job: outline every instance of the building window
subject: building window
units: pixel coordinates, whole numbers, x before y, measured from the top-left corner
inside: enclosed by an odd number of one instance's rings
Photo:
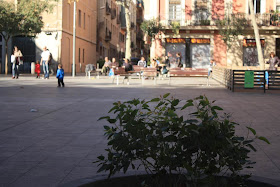
[[[84,30],[86,27],[86,14],[84,12]]]
[[[179,0],[170,0],[169,3],[169,20],[180,20],[181,18],[181,1]]]
[[[254,11],[255,15],[257,13],[261,13],[261,0],[253,0]],[[250,9],[248,6],[249,12],[250,14]]]
[[[77,11],[79,12],[78,15],[78,24],[80,28],[81,26],[81,10]]]
[[[83,62],[84,64],[85,54],[85,49],[83,49]]]
[[[196,0],[195,3],[195,12],[194,10],[195,22],[197,24],[199,24],[201,20],[209,20],[210,15],[210,11],[208,9],[208,0]]]
[[[80,51],[81,52],[79,47],[78,60],[80,64],[80,56],[81,58],[80,54],[81,55]]]

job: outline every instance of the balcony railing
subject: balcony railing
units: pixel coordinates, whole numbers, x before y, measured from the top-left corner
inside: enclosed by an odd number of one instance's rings
[[[106,13],[107,15],[111,14],[111,8],[109,6],[108,2],[106,2]]]
[[[105,41],[110,41],[111,39],[111,30],[110,32],[108,28],[106,28],[106,30]]]
[[[116,17],[116,9],[114,8],[112,9],[111,10],[111,19],[115,19]]]
[[[161,23],[162,25],[166,27],[170,27],[172,22],[179,22],[181,27],[182,26],[217,26],[219,20],[223,20],[229,25],[231,24],[230,20],[233,18],[238,18],[244,20],[248,26],[252,26],[250,14],[240,13],[228,15],[228,19],[222,19],[218,17],[220,16],[204,13],[205,14],[197,13],[189,13],[191,14],[186,14],[184,18],[179,16],[176,16],[178,17],[172,19],[171,16],[167,15],[160,15]],[[276,14],[267,13],[263,14],[255,14],[256,18],[257,25],[260,26],[280,26],[280,14]]]

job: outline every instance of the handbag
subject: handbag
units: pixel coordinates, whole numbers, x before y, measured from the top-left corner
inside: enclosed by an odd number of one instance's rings
[[[23,55],[22,57],[18,57],[18,59],[19,65],[23,65]]]

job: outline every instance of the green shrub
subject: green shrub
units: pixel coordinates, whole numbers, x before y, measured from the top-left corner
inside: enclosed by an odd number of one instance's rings
[[[245,168],[251,168],[254,162],[250,161],[248,154],[251,150],[256,151],[252,144],[255,139],[259,139],[269,143],[266,138],[257,136],[254,129],[247,127],[248,131],[253,134],[253,138],[239,136],[235,134],[235,128],[238,124],[230,120],[228,114],[223,114],[221,118],[219,115],[223,109],[218,106],[214,105],[214,101],[210,102],[206,96],[200,96],[192,100],[183,101],[169,96],[169,94],[148,101],[137,99],[124,102],[115,102],[112,109],[108,112],[113,114],[99,119],[105,119],[109,122],[110,126],[104,126],[106,136],[108,140],[107,156],[100,155],[95,163],[99,163],[100,168],[98,172],[105,171],[109,171],[109,177],[122,170],[125,174],[129,167],[136,170],[140,167],[144,167],[147,173],[155,176],[155,179],[176,174],[181,174],[193,186],[199,186],[204,183],[216,185],[216,175],[226,175],[235,183],[241,184],[243,180],[250,176],[240,176],[240,171]],[[185,114],[184,111],[194,111],[189,114]],[[171,186],[177,186],[175,181]]]

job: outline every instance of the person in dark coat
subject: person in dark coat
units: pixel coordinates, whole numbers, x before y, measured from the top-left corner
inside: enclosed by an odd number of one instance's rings
[[[128,71],[132,71],[133,69],[132,65],[131,64],[127,58],[125,58],[124,61],[123,66],[126,72]]]

